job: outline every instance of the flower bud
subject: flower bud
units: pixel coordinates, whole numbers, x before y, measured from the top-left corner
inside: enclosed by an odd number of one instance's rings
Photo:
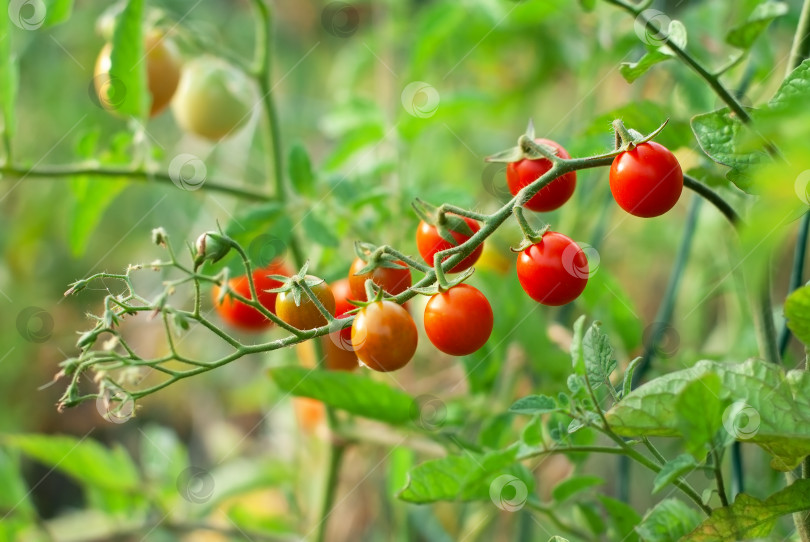
[[[231,248],[231,242],[228,238],[217,232],[207,232],[200,235],[196,242],[195,268],[205,261],[210,261],[214,263],[220,260],[227,255]]]

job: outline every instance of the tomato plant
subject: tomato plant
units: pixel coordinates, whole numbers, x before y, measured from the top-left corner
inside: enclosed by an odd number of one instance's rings
[[[425,308],[424,323],[426,334],[435,347],[445,353],[457,356],[468,355],[480,349],[489,339],[493,326],[493,312],[488,300],[478,289],[466,284],[459,284],[444,292],[438,293],[431,297]]]
[[[614,198],[620,207],[632,215],[643,217],[654,217],[662,215],[674,207],[680,198],[683,186],[683,175],[680,165],[674,155],[665,147],[653,141],[649,141],[616,156],[610,168],[610,188]]]
[[[407,310],[391,301],[383,300],[371,303],[360,310],[355,318],[351,328],[352,344],[359,359],[366,367],[381,372],[387,372],[399,370],[411,360],[416,350],[418,339],[416,325]]]
[[[576,189],[576,172],[571,172],[560,176],[544,187],[526,203],[525,207],[538,212],[548,212],[559,208],[570,199]],[[516,162],[507,163],[506,174],[507,184],[512,195],[516,195],[523,188],[531,184],[552,168],[552,163],[547,158],[529,159],[524,158]],[[564,148],[554,141],[542,138],[536,138],[536,143],[548,146],[559,157],[567,159],[571,157]]]
[[[587,257],[577,243],[561,233],[547,231],[539,241],[529,246],[519,254],[516,267],[517,276],[521,286],[530,297],[541,304],[552,306],[564,305],[571,302],[578,297],[585,289],[588,279],[589,270]]]

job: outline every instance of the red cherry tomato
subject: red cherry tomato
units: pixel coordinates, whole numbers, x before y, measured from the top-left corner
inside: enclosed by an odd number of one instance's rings
[[[214,285],[212,294],[217,312],[224,321],[237,328],[256,331],[264,330],[272,326],[273,322],[267,318],[259,311],[235,299],[227,293],[221,303],[216,303],[221,291],[219,285]],[[266,292],[265,290],[277,288],[281,286],[280,282],[268,278],[268,275],[278,275],[289,276],[293,274],[282,262],[275,261],[266,267],[254,270],[252,275],[259,302],[267,309],[275,314],[276,293]],[[228,283],[230,290],[246,298],[251,299],[248,279],[246,275],[230,279]]]
[[[351,327],[336,332],[332,332],[327,336],[322,337],[327,368],[333,370],[353,370],[360,366],[351,341]],[[331,287],[335,300],[335,316],[339,317],[356,308],[347,301],[352,298],[349,280],[345,278],[332,283]]]
[[[359,311],[352,325],[352,343],[358,357],[363,364],[376,371],[382,372],[395,371],[405,366],[415,354],[418,338],[417,330],[413,319],[405,308],[391,301],[384,300],[370,304]]]
[[[678,202],[683,186],[683,175],[682,170],[675,156],[665,147],[650,140],[616,156],[611,166],[609,176],[611,193],[620,207],[632,215],[645,218],[659,216],[667,212]]]
[[[279,293],[276,299],[276,313],[281,320],[294,327],[301,330],[313,329],[327,324],[326,319],[312,300],[302,292],[299,304],[296,305],[292,290]],[[315,296],[329,313],[334,315],[335,309],[335,300],[331,290],[325,281],[309,286]],[[318,279],[308,275],[307,279]]]
[[[576,172],[569,172],[555,179],[543,188],[525,204],[526,208],[539,212],[545,212],[557,209],[570,199],[575,190],[576,184]],[[507,183],[511,193],[515,195],[523,188],[534,182],[541,176],[551,169],[552,165],[550,160],[542,158],[534,160],[525,159],[507,164],[506,175]],[[539,138],[534,141],[556,149],[557,156],[569,160],[570,156],[562,146],[551,140]]]
[[[493,312],[487,298],[477,289],[472,286],[461,283],[444,292],[433,295],[426,305],[424,316],[424,325],[426,333],[431,342],[442,352],[456,356],[468,355],[480,349],[488,340],[493,328]]]
[[[434,255],[439,252],[461,244],[469,239],[472,236],[466,234],[451,230],[451,234],[457,243],[452,244],[440,236],[436,227],[421,221],[418,227],[416,237],[417,247],[420,254],[423,259],[428,265],[433,266],[434,262]],[[481,243],[472,253],[452,268],[449,273],[459,273],[473,266],[480,257],[484,247]],[[474,220],[467,217],[463,217],[464,221],[468,224],[474,234],[480,230],[480,225]]]
[[[534,300],[545,305],[556,306],[567,304],[577,298],[584,290],[588,280],[589,268],[586,255],[576,243],[565,235],[555,232],[547,232],[540,241],[523,250],[518,257],[516,269],[519,281],[523,289]]]
[[[390,295],[397,295],[408,289],[412,283],[410,268],[399,269],[386,267],[378,267],[372,271],[358,275],[354,274],[368,264],[358,257],[353,263],[350,269],[348,279],[349,281],[353,299],[361,301],[366,301],[365,284],[366,280],[370,278],[386,292]],[[404,262],[398,261],[398,264],[405,266]]]

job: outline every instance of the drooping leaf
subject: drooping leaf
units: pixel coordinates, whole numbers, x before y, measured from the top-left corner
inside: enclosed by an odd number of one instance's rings
[[[810,508],[810,480],[800,479],[789,486],[773,494],[764,500],[760,500],[746,494],[739,494],[732,505],[717,509],[693,531],[680,540],[688,542],[728,542],[764,538],[769,535],[777,519],[785,515],[797,512],[803,512]]]
[[[798,339],[806,345],[810,345],[810,286],[805,286],[796,290],[789,295],[785,302],[784,309],[788,327]]]
[[[411,396],[387,385],[353,373],[333,371],[311,370],[296,366],[286,366],[270,369],[269,374],[276,384],[284,391],[296,396],[308,397],[320,400],[336,408],[344,410],[353,414],[394,424],[405,424],[418,417],[418,405]]]
[[[729,31],[726,36],[726,42],[735,47],[742,49],[749,49],[759,35],[766,30],[773,20],[788,13],[788,5],[783,2],[763,2],[758,4],[746,21],[740,25],[736,26]]]
[[[69,244],[72,254],[77,257],[83,255],[94,232],[101,220],[104,213],[116,196],[126,188],[127,182],[121,179],[92,179],[84,177],[70,179],[70,187],[75,197],[72,204],[67,231]]]
[[[694,457],[690,454],[682,454],[667,462],[656,476],[654,482],[653,494],[657,493],[681,476],[690,472],[698,466]]]
[[[636,62],[630,63],[623,63],[620,67],[620,73],[628,83],[632,83],[640,77],[653,66],[659,63],[674,57],[674,52],[666,45],[657,45],[663,36],[650,35],[650,45],[649,49],[643,57]],[[680,48],[685,48],[687,41],[687,33],[686,28],[679,20],[672,20],[666,29],[661,28],[660,32],[664,32],[674,44]]]
[[[553,489],[552,494],[553,499],[558,502],[564,501],[580,492],[596,486],[604,484],[604,480],[598,476],[588,475],[582,475],[569,478],[560,483]]]
[[[683,437],[681,419],[687,417],[704,417],[706,413],[702,405],[687,411],[679,411],[676,405],[679,395],[690,383],[698,381],[708,374],[715,374],[720,379],[719,400],[732,402],[722,413],[722,425],[729,437],[758,444],[773,457],[770,465],[777,470],[788,470],[795,467],[803,457],[810,453],[810,375],[804,371],[791,371],[786,374],[780,367],[760,360],[750,360],[744,363],[732,364],[704,360],[689,368],[659,377],[638,388],[606,413],[607,421],[616,433],[625,436],[658,436]]]
[[[670,498],[662,501],[649,511],[645,515],[640,524],[635,527],[636,531],[644,542],[676,542],[695,528],[701,520],[701,514],[696,510],[678,499]]]
[[[289,175],[294,189],[299,193],[308,196],[312,196],[314,192],[315,177],[309,155],[305,147],[299,143],[295,143],[290,150],[289,163]]]

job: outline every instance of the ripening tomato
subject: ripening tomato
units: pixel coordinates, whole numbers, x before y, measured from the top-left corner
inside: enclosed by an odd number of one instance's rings
[[[457,241],[453,244],[442,238],[436,227],[421,220],[417,230],[416,238],[417,246],[419,252],[423,259],[428,265],[433,266],[434,262],[434,255],[439,252],[461,244],[468,240],[472,236],[457,231],[451,230],[451,236]],[[472,253],[452,268],[449,273],[459,273],[473,266],[480,257],[484,247],[482,243],[476,247]],[[471,229],[473,234],[480,230],[480,225],[474,220],[467,217],[463,217],[464,220]]]
[[[312,300],[305,293],[301,292],[300,303],[296,305],[292,290],[278,293],[275,303],[276,313],[281,320],[300,330],[307,330],[316,328],[327,324],[326,319]],[[315,296],[329,313],[335,315],[335,298],[330,288],[324,280],[309,287]],[[319,280],[315,276],[307,275],[306,279]]]
[[[212,294],[217,312],[224,321],[237,328],[258,331],[269,328],[273,323],[259,311],[226,294],[221,303],[217,303],[221,290],[218,285],[214,285]],[[259,302],[267,309],[275,314],[275,306],[277,294],[264,291],[280,287],[281,283],[268,277],[268,275],[278,275],[289,276],[293,273],[281,262],[277,260],[266,267],[254,270],[252,275]],[[248,277],[245,275],[228,280],[229,289],[248,299],[251,299]]]
[[[253,97],[255,93],[247,76],[241,71],[221,59],[210,56],[203,56],[188,62],[183,70],[174,100],[172,102],[172,110],[178,125],[185,131],[215,141],[232,134],[249,119],[254,103]]]
[[[150,116],[154,117],[164,110],[171,100],[177,88],[180,77],[181,62],[179,53],[174,43],[157,31],[151,31],[146,34],[144,46],[146,58],[147,82],[148,90],[151,98],[150,111]],[[101,105],[112,112],[116,109],[116,101],[123,98],[122,96],[108,96],[106,92],[125,91],[125,89],[109,88],[111,83],[108,75],[111,65],[110,55],[112,47],[108,42],[102,49],[96,61],[94,73],[94,83]]]
[[[555,179],[543,188],[525,204],[526,208],[539,212],[547,212],[557,209],[570,199],[575,190],[576,184],[576,171],[565,174]],[[507,183],[512,195],[516,195],[521,189],[535,181],[551,169],[552,165],[551,161],[545,158],[535,160],[525,159],[507,164],[506,172]],[[569,160],[570,156],[562,146],[552,140],[537,138],[535,142],[555,148],[557,156]]]
[[[659,216],[667,212],[678,202],[683,186],[683,174],[679,163],[673,154],[666,147],[650,140],[616,156],[611,166],[609,176],[611,193],[619,206],[632,215],[645,218]]]
[[[327,368],[333,370],[353,370],[360,366],[351,341],[351,328],[349,327],[337,332],[333,332],[326,336],[322,337],[325,359]],[[351,290],[348,278],[344,278],[333,283],[331,287],[335,300],[335,316],[339,317],[356,308],[347,301],[352,298]]]
[[[323,403],[318,400],[306,397],[293,397],[293,406],[299,426],[304,432],[310,433],[314,433],[319,426],[325,421],[325,408]]]
[[[493,327],[493,312],[487,298],[475,287],[463,283],[455,286],[446,291],[433,295],[427,303],[424,315],[424,325],[426,333],[431,342],[442,352],[456,356],[468,355],[480,349],[490,337]]]
[[[354,274],[368,264],[360,258],[356,258],[349,270],[349,274],[348,278],[353,299],[360,301],[366,301],[365,284],[366,280],[370,278],[387,293],[392,296],[400,294],[409,288],[412,284],[411,274],[409,269],[404,262],[399,261],[395,262],[405,268],[401,269],[380,266],[370,272],[359,275]]]
[[[565,235],[555,232],[546,232],[540,241],[528,247],[519,254],[516,267],[519,281],[523,289],[534,300],[545,305],[556,306],[567,304],[577,298],[583,291],[587,283],[589,272],[587,257],[579,245]]]
[[[408,311],[396,303],[386,300],[370,303],[359,311],[352,325],[352,343],[359,360],[368,367],[376,371],[383,372],[395,371],[405,366],[412,358],[416,349],[418,338],[416,326]]]

